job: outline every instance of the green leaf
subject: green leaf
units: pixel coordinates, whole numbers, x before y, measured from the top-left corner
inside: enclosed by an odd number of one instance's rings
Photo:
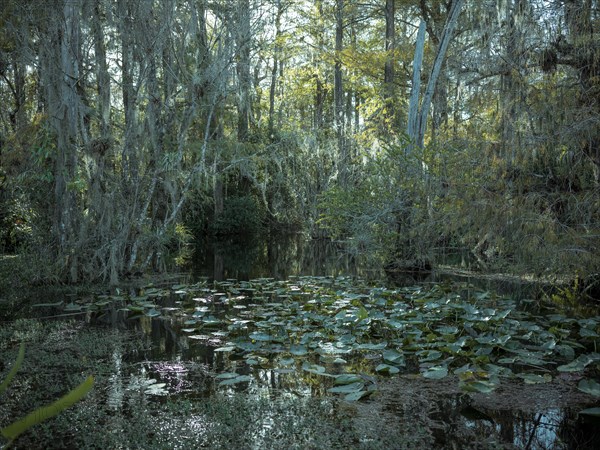
[[[376,372],[382,373],[395,374],[399,373],[399,368],[386,364],[379,364],[375,369]]]
[[[572,372],[583,371],[585,368],[591,361],[587,356],[583,355],[568,364],[559,366],[557,370],[561,372]]]
[[[288,367],[286,366],[291,366],[295,364],[295,360],[292,358],[283,358],[278,362],[282,365]]]
[[[358,310],[357,315],[358,320],[361,321],[367,319],[369,316],[369,314],[365,307],[361,305]]]
[[[145,394],[150,395],[155,395],[160,396],[169,394],[167,393],[169,392],[165,389],[166,383],[155,383],[148,385],[144,392]]]
[[[244,382],[248,382],[253,380],[253,377],[249,375],[240,375],[233,378],[229,378],[224,380],[219,383],[219,386],[232,385]]]
[[[496,383],[490,381],[480,380],[479,381],[461,382],[459,384],[460,388],[465,391],[469,392],[490,393],[497,387]]]
[[[328,389],[328,392],[333,393],[351,393],[363,390],[365,386],[363,382],[355,382],[349,384],[333,387]]]
[[[526,384],[538,384],[547,383],[552,381],[552,378],[550,374],[546,374],[542,375],[525,373],[526,374],[519,374],[517,375],[518,377],[523,379]]]
[[[371,391],[367,391],[361,390],[363,391],[359,391],[353,392],[348,394],[344,397],[345,401],[351,402],[360,400],[363,397],[372,393]]]
[[[333,377],[335,376],[327,373],[325,367],[315,364],[310,364],[306,362],[305,362],[302,367],[304,371],[315,374],[327,377]]]
[[[354,383],[363,381],[362,380],[362,379],[359,375],[353,374],[340,374],[342,375],[337,375],[335,378],[335,384],[337,385],[341,385]]]
[[[404,355],[401,353],[393,349],[385,349],[382,355],[384,360],[391,363],[404,365]]]
[[[57,301],[59,302],[51,303],[40,303],[32,305],[32,307],[58,307],[62,306],[63,302],[64,301]]]
[[[424,372],[422,373],[423,377],[430,379],[441,379],[447,376],[448,374],[448,368],[444,366],[435,366],[428,369]]]
[[[152,308],[145,312],[145,314],[146,316],[151,317],[157,317],[161,315],[161,312],[155,309],[156,308]]]
[[[94,376],[89,376],[85,381],[55,402],[45,407],[39,408],[26,416],[26,417],[11,424],[0,431],[3,436],[12,441],[25,431],[47,419],[54,417],[67,408],[71,406],[83,398],[93,386],[94,382]]]
[[[583,415],[596,417],[600,417],[600,407],[595,407],[593,408],[589,408],[581,411],[577,414]]]
[[[583,392],[600,398],[600,385],[595,380],[587,379],[582,379],[578,385],[578,389]]]
[[[291,345],[290,348],[290,353],[296,356],[303,356],[307,354],[308,352],[306,346],[302,345]]]
[[[599,337],[599,335],[593,330],[591,330],[587,328],[581,328],[579,332],[580,336],[583,337]]]
[[[442,356],[441,352],[436,350],[432,350],[427,352],[427,356],[423,357],[425,358],[420,358],[420,362],[425,362],[434,361],[438,359]]]
[[[455,326],[441,326],[437,328],[436,329],[437,332],[443,335],[453,335],[457,333],[458,333],[458,328]]]
[[[382,342],[378,343],[363,343],[358,345],[357,347],[358,349],[373,350],[380,350],[384,349],[387,345],[387,342]]]
[[[235,378],[239,376],[237,373],[233,372],[226,372],[224,373],[219,374],[214,378],[219,379],[230,379]]]
[[[215,349],[214,352],[232,352],[237,347],[233,346],[223,346],[225,347],[220,347]]]
[[[24,358],[25,345],[23,341],[20,346],[18,354],[14,364],[11,370],[5,379],[0,386],[0,395],[7,389],[11,382],[13,378],[16,374],[20,368]]]
[[[83,307],[80,305],[75,304],[72,302],[66,305],[65,304],[64,311],[74,312],[72,311],[80,311]]]

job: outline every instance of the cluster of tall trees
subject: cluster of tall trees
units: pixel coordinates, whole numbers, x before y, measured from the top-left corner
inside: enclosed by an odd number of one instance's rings
[[[430,259],[436,246],[465,246],[482,256],[494,254],[548,271],[560,253],[559,265],[592,265],[599,240],[600,126],[600,3],[596,0],[314,0],[52,0],[5,0],[0,17],[0,174],[2,245],[7,250],[24,243],[55,274],[71,281],[100,278],[115,282],[126,272],[164,267],[166,254],[193,230],[198,234],[231,222],[243,227],[243,215],[261,211],[260,219],[273,225],[300,226],[311,232],[354,237],[358,250],[374,250],[389,257]]]

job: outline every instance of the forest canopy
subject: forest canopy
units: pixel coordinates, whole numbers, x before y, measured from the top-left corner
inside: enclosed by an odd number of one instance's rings
[[[348,240],[352,250],[379,264],[430,266],[448,249],[467,249],[476,256],[482,269],[551,275],[561,273],[591,274],[600,271],[600,195],[600,3],[596,0],[385,0],[361,2],[346,0],[51,0],[3,0],[0,26],[0,251],[20,253],[41,281],[117,280],[131,271],[166,270],[169,256],[196,238],[244,232],[265,233],[300,229],[311,236]]]

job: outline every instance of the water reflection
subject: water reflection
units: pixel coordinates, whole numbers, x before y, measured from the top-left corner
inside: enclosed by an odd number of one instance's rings
[[[308,240],[301,235],[289,235],[267,240],[253,238],[200,243],[197,247],[192,263],[192,272],[195,278],[205,277],[219,281],[231,278],[239,280],[267,277],[278,279],[285,279],[292,275],[337,276],[342,275],[351,276],[374,277],[373,272],[362,266],[353,255],[340,251],[342,244],[326,240]],[[382,276],[378,272],[375,276]]]
[[[256,364],[248,364],[247,360],[228,356],[223,352],[214,352],[217,347],[224,344],[217,331],[205,330],[201,338],[190,338],[174,311],[172,316],[151,317],[139,316],[127,311],[118,311],[97,317],[97,324],[112,320],[112,326],[136,330],[148,339],[148,350],[125,357],[115,349],[114,356],[114,374],[109,378],[108,403],[113,410],[126,407],[129,397],[143,393],[147,399],[162,402],[175,398],[195,399],[212,397],[218,391],[223,395],[234,397],[242,393],[256,399],[309,398],[327,395],[327,381],[303,372],[297,362],[291,365],[281,364],[281,358],[274,358],[271,363],[257,359]],[[361,403],[367,405],[371,402],[388,404],[388,412],[398,421],[410,423],[415,409],[426,415],[435,439],[436,446],[442,448],[471,448],[474,442],[479,442],[483,448],[511,445],[517,448],[542,449],[595,448],[600,439],[598,429],[577,417],[578,408],[548,408],[533,410],[517,406],[513,409],[494,409],[478,404],[477,398],[463,393],[437,391],[433,384],[419,385],[420,380],[412,380],[412,388],[403,380],[406,395],[420,398],[423,403],[419,408],[412,408],[410,401],[389,398],[384,390],[379,398]],[[215,376],[223,371],[252,376],[250,382],[231,386],[219,386]],[[261,418],[259,428],[252,431],[257,442],[267,442],[269,433],[277,417],[267,415]],[[122,370],[125,360],[133,369],[128,373]]]
[[[234,398],[243,393],[251,398],[275,400],[290,397],[298,399],[326,396],[332,381],[303,371],[299,361],[284,365],[279,354],[269,360],[260,356],[247,357],[252,344],[242,353],[232,354],[222,348],[227,346],[227,339],[216,324],[225,316],[241,319],[232,323],[243,325],[243,319],[256,319],[249,311],[257,311],[260,302],[270,305],[279,301],[275,290],[261,292],[261,298],[253,298],[251,284],[239,285],[239,292],[219,293],[203,286],[185,301],[174,292],[169,298],[162,297],[159,318],[115,308],[109,309],[90,318],[93,324],[137,331],[148,339],[148,349],[125,358],[132,368],[128,374],[121,373],[122,362],[115,358],[115,376],[111,378],[110,403],[122,407],[127,404],[126,396],[134,392],[146,394],[146,401],[166,402],[170,399],[213,398],[216,393]],[[418,409],[432,429],[437,447],[454,448],[472,447],[474,442],[479,442],[483,448],[511,446],[533,449],[560,448],[592,448],[599,440],[598,433],[577,418],[575,409],[542,407],[487,408],[471,404],[471,396],[454,392],[437,392],[432,387],[428,393],[419,385],[412,391],[426,406]],[[337,245],[329,242],[315,242],[308,244],[297,238],[286,241],[218,243],[207,247],[196,255],[195,278],[205,277],[220,280],[268,277],[297,280],[293,275],[362,275],[357,261],[346,255],[340,258]],[[388,412],[396,422],[411,423],[415,408],[410,409],[410,403],[398,401]],[[275,415],[263,415],[257,429],[251,430],[257,442],[265,442],[277,419]],[[217,376],[226,373],[247,377],[242,384],[227,385]],[[375,400],[362,401],[360,405],[386,404],[387,398],[378,394]],[[294,293],[300,298],[304,293],[292,285],[284,296]],[[270,349],[272,353],[284,352],[273,338]],[[233,282],[221,282],[214,285],[217,290]],[[195,327],[196,313],[203,326]],[[329,363],[327,373],[337,373]],[[277,339],[278,328],[269,330]],[[328,365],[316,356],[316,363]],[[370,417],[372,426],[377,420]]]

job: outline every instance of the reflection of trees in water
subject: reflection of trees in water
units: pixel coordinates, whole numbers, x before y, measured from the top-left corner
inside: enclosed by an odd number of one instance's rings
[[[270,277],[283,280],[291,275],[311,275],[320,276],[359,275],[359,268],[355,257],[344,251],[341,244],[325,240],[307,240],[301,235],[274,237],[268,240],[260,239],[231,240],[208,243],[201,243],[196,250],[193,266],[193,273],[198,276],[206,276],[213,279],[220,280],[230,278],[241,280],[264,277]]]
[[[534,412],[518,410],[489,410],[485,408],[474,408],[470,406],[466,396],[461,395],[457,397],[448,397],[438,400],[430,410],[430,417],[436,424],[434,433],[437,443],[449,448],[465,448],[485,437],[486,443],[491,444],[492,442],[513,445],[517,448],[534,449],[566,448],[564,442],[572,443],[568,448],[587,449],[595,448],[599,438],[598,431],[577,420],[577,414],[568,408],[555,408]]]

